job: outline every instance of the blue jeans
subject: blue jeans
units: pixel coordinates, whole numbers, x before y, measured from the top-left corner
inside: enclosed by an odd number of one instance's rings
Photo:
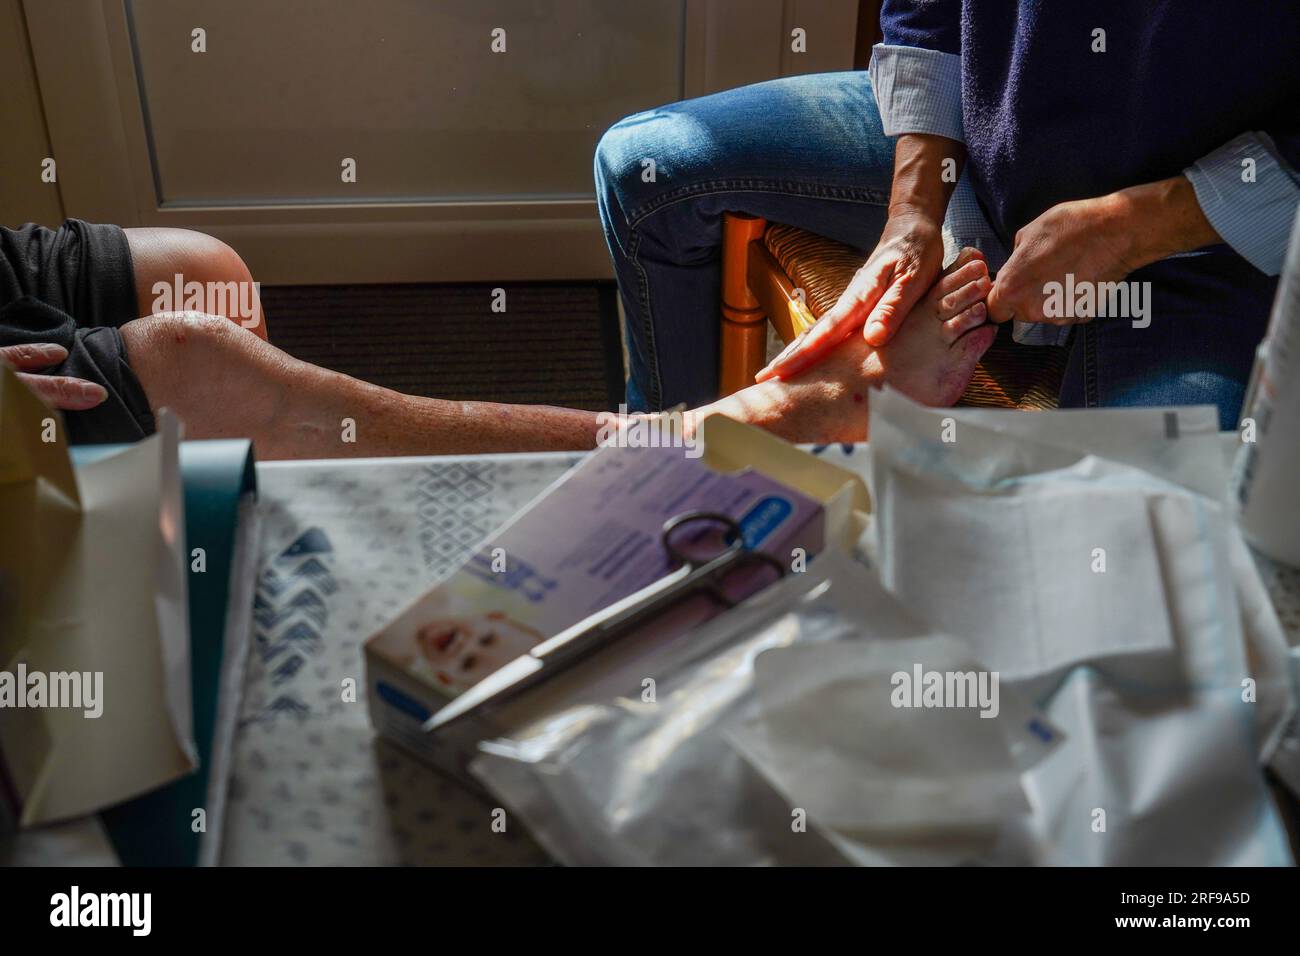
[[[870,252],[885,223],[893,166],[893,141],[884,135],[869,79],[865,71],[781,78],[655,109],[622,119],[603,135],[595,156],[596,194],[625,309],[630,362],[627,398],[632,410],[658,410],[682,402],[695,406],[718,396],[721,227],[724,212],[741,212],[816,232]],[[1135,330],[1128,320],[1097,320],[1076,330],[1061,400],[1064,407],[1203,403],[1218,404],[1223,427],[1234,427],[1257,344],[1263,335],[1275,283],[1223,246],[1205,254],[1158,263],[1129,277],[1153,282],[1152,325]]]
[[[1060,396],[1062,408],[1210,404],[1218,406],[1221,430],[1236,428],[1256,349],[1264,335],[1277,281],[1265,275],[1222,244],[1197,255],[1162,260],[1128,275],[1127,281],[1150,281],[1150,327],[1133,329],[1131,319],[1098,319],[1075,327]]]

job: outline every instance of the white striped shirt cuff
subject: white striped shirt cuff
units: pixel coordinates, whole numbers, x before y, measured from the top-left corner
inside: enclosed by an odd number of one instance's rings
[[[1300,186],[1293,172],[1278,158],[1270,138],[1262,132],[1250,132],[1240,135],[1183,171],[1192,184],[1202,211],[1223,240],[1258,269],[1271,276],[1281,273],[1291,227],[1300,203]],[[1246,178],[1246,172],[1253,164],[1253,178]]]
[[[916,47],[877,44],[873,48],[869,71],[885,135],[895,136],[911,133],[935,134],[964,143],[961,108],[961,59],[957,55]]]

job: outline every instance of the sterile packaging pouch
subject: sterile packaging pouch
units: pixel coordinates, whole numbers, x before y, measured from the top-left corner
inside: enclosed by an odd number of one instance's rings
[[[1031,811],[1020,782],[1021,773],[1041,760],[1059,740],[1059,733],[1000,684],[1000,675],[977,662],[964,642],[916,627],[917,637],[877,639],[880,614],[900,610],[882,596],[868,622],[840,615],[825,621],[844,633],[838,640],[764,650],[753,663],[758,712],[731,730],[729,736],[778,790],[826,830],[892,842],[996,832],[1009,815]]]
[[[519,706],[508,714],[509,733],[482,743],[471,770],[559,861],[571,864],[632,865],[842,864],[863,861],[872,853],[854,840],[862,828],[884,844],[874,862],[957,862],[966,858],[970,837],[993,838],[1003,822],[1029,810],[1018,781],[1022,768],[1042,759],[1060,739],[1057,732],[1026,707],[1002,694],[996,718],[980,718],[977,711],[931,721],[932,711],[892,707],[891,668],[914,664],[975,667],[964,644],[927,632],[882,589],[870,570],[840,553],[828,553],[803,575],[793,576],[649,657],[607,659],[595,680],[579,674],[553,682],[548,700]],[[937,851],[929,847],[935,825],[962,839]],[[879,738],[907,727],[907,743]],[[956,753],[976,741],[979,754]],[[864,707],[863,695],[883,694]]]

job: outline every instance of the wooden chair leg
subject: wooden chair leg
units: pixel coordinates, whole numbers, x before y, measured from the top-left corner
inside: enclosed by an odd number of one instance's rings
[[[754,377],[765,363],[767,332],[766,317],[759,303],[750,290],[748,282],[749,244],[762,237],[767,225],[766,220],[740,213],[725,213],[723,225],[722,261],[722,312],[720,394],[725,396],[753,383]]]

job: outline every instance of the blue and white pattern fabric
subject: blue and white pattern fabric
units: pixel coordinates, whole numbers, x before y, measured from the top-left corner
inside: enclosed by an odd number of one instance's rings
[[[233,752],[230,803],[220,859],[226,865],[539,864],[547,858],[518,825],[499,833],[491,828],[492,805],[374,736],[367,711],[362,646],[366,638],[446,572],[464,560],[482,540],[582,458],[580,454],[547,454],[258,464],[263,533],[254,621],[255,644],[246,677],[240,727]]]
[[[885,134],[891,136],[915,133],[939,135],[964,143],[961,103],[961,58],[957,55],[924,48],[882,44],[873,47],[869,71]]]
[[[1287,246],[1289,233],[1300,203],[1300,185],[1295,172],[1279,159],[1271,139],[1262,131],[1241,134],[1183,171],[1194,187],[1201,210],[1223,240],[1244,258],[1267,275],[1275,276],[1280,274]]]

